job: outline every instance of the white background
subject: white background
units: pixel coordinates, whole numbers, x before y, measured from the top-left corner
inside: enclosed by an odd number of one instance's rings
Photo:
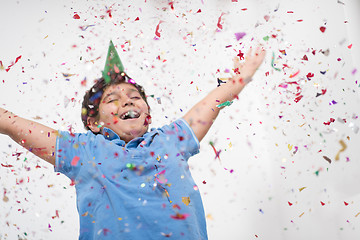
[[[210,0],[174,1],[172,10],[168,0],[104,1],[22,1],[2,1],[0,11],[0,59],[5,67],[0,72],[0,106],[28,119],[32,119],[56,129],[67,130],[70,126],[77,132],[83,131],[80,115],[82,98],[85,92],[101,74],[105,61],[109,40],[113,39],[128,74],[146,89],[152,111],[153,123],[151,127],[159,127],[180,117],[217,85],[216,78],[229,76],[225,69],[232,69],[232,58],[241,52],[262,43],[267,51],[266,59],[250,83],[230,107],[224,109],[201,144],[201,152],[190,160],[193,176],[202,193],[207,219],[209,239],[360,239],[360,188],[358,184],[360,173],[359,101],[360,47],[359,20],[360,1],[356,0],[272,0]],[[0,239],[77,239],[79,228],[75,191],[68,178],[53,172],[51,165],[35,157],[5,136],[0,136],[0,180]],[[234,37],[237,32],[245,32],[246,36],[239,41]],[[210,141],[220,153],[221,162],[215,156]],[[339,160],[334,160],[342,147],[340,140],[348,147],[339,154]],[[300,91],[303,98],[296,104],[294,95]],[[285,88],[278,86],[286,82],[295,82]],[[160,38],[156,38],[155,31],[159,23]],[[20,60],[7,71],[5,70],[20,56]],[[310,72],[315,75],[309,81],[306,76]],[[326,94],[316,97],[325,88]],[[331,119],[336,119],[329,125],[324,124]],[[80,84],[86,78],[86,87]],[[323,32],[319,31],[321,26],[327,29]],[[75,74],[67,78],[62,74]],[[77,13],[81,19],[72,18]],[[218,27],[219,16],[222,29]],[[332,160],[330,164],[323,156]],[[305,54],[309,60],[302,60]]]

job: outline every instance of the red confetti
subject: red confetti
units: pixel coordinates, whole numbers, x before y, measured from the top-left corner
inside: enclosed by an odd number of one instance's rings
[[[221,19],[224,14],[223,12],[218,19],[217,27],[220,29],[223,29],[223,27],[221,23]]]
[[[308,61],[308,58],[305,54],[302,59],[303,60]]]
[[[246,9],[248,8],[244,8],[240,10],[245,11],[248,10]]]
[[[138,17],[133,21],[138,21],[139,19],[139,17]]]
[[[16,62],[14,62],[8,66],[8,68],[6,70],[7,73],[13,65],[14,66],[21,58],[23,56],[21,55],[17,57],[15,61]]]
[[[335,119],[333,118],[329,118],[331,119],[327,122],[322,123],[325,125],[329,125],[333,122],[335,122]]]
[[[298,20],[296,21],[298,22],[302,22],[304,20],[300,19]]]
[[[161,36],[159,31],[159,27],[162,22],[161,20],[157,26],[156,25],[155,35],[160,38]]]
[[[239,54],[236,55],[239,56],[240,60],[243,60],[244,58],[244,53],[241,52],[241,50],[239,50]]]
[[[321,205],[324,206],[326,204],[324,202],[320,201]]]
[[[351,44],[347,46],[350,50],[352,48],[352,44]]]
[[[294,101],[297,103],[298,102],[302,99],[303,95],[299,95],[301,96],[296,97]]]
[[[76,166],[78,162],[80,159],[80,157],[76,156],[72,159],[71,164],[71,166]]]
[[[348,203],[344,201],[345,206],[349,205],[348,204]]]
[[[322,26],[320,27],[320,31],[324,33],[326,29],[326,27]]]
[[[309,81],[310,81],[313,76],[314,78],[314,74],[310,72],[306,75],[306,76]]]
[[[170,215],[171,218],[178,220],[183,220],[190,216],[190,214],[182,214],[178,213],[175,215]]]
[[[294,205],[292,203],[288,201],[289,206],[290,206]]]
[[[295,13],[292,11],[287,11],[287,13]]]
[[[173,1],[170,1],[169,4],[172,10],[174,10],[174,5],[173,7],[174,3]]]
[[[13,165],[7,165],[1,164],[2,167],[13,167]]]
[[[77,14],[76,14],[72,17],[75,19],[80,19],[80,16]]]
[[[200,9],[195,13],[201,13],[201,9]]]

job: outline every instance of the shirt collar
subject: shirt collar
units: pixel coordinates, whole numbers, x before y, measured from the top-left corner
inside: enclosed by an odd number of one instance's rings
[[[159,133],[153,128],[150,132],[146,132],[142,137],[138,137],[130,141],[126,144],[126,142],[119,137],[119,135],[109,128],[105,127],[102,130],[102,135],[103,135],[105,139],[109,140],[120,146],[125,147],[130,147],[135,148],[139,146],[140,145],[141,147],[150,145],[150,144],[155,136],[155,135]]]

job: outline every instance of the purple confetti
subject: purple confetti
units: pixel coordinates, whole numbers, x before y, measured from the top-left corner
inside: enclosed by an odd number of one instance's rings
[[[245,32],[237,32],[239,33],[235,33],[236,40],[238,41],[243,38],[246,34]]]

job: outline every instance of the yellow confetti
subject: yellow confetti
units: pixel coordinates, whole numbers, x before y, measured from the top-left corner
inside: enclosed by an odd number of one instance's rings
[[[358,217],[360,213],[359,211],[355,216],[356,217]]]
[[[206,219],[213,220],[213,218],[211,214],[207,214],[206,217]]]
[[[189,205],[190,201],[190,197],[182,197],[182,201],[187,207]]]
[[[291,151],[293,146],[293,145],[288,144],[288,148],[290,152]]]
[[[82,214],[82,216],[87,216],[88,214],[88,212],[84,212],[86,213]]]
[[[299,190],[300,192],[306,188],[307,187],[301,187],[303,188],[299,188]]]
[[[299,217],[302,217],[304,214],[304,212],[300,214]]]
[[[335,160],[339,160],[339,157],[340,153],[346,150],[347,146],[343,140],[340,140],[339,143],[340,143],[342,147],[338,152],[335,157]]]
[[[120,221],[123,219],[120,217],[117,219]]]
[[[48,35],[43,38],[45,39],[49,36]]]

